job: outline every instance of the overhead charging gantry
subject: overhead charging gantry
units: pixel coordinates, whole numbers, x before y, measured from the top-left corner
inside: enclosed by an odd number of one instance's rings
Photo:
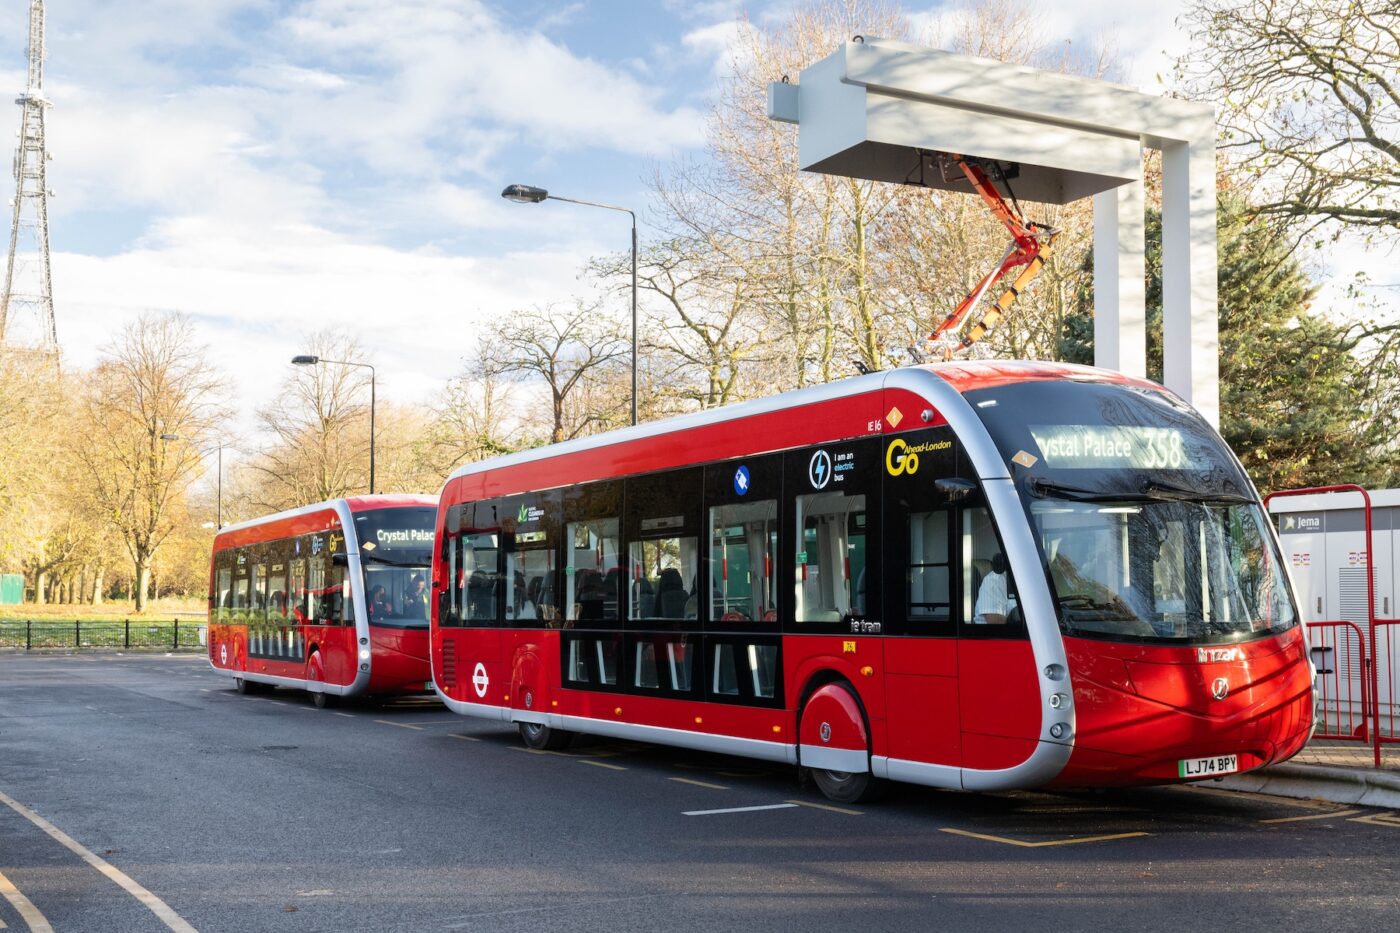
[[[1061,205],[1092,196],[1094,208],[1094,352],[1096,364],[1142,378],[1147,371],[1143,149],[1161,151],[1163,381],[1215,424],[1219,411],[1214,110],[1209,104],[1143,94],[1129,87],[859,35],[803,69],[795,82],[786,78],[769,86],[768,117],[798,126],[799,168],[822,174],[967,192],[969,182],[1011,234],[1013,247],[937,330],[946,349],[977,343],[1041,271],[1053,245],[1056,231],[1025,220],[1005,181],[1014,174],[1017,195],[1031,202]],[[959,343],[955,331],[1003,278],[1020,271]],[[945,170],[911,175],[911,165],[928,166],[930,153]]]
[[[948,317],[938,325],[929,339],[942,349],[944,360],[950,360],[956,351],[969,349],[989,332],[1042,271],[1059,231],[1055,228],[1026,219],[1010,186],[1009,179],[1018,168],[992,160],[974,158],[955,153],[946,154],[920,151],[921,172],[925,158],[938,162],[946,183],[949,168],[960,170],[974,190],[1011,235],[1012,240],[998,266],[986,274]],[[989,307],[982,317],[959,342],[955,335],[970,311],[978,305],[993,286],[1013,270],[1024,265],[1023,270]],[[989,177],[988,170],[997,175],[1006,191],[1005,197]]]

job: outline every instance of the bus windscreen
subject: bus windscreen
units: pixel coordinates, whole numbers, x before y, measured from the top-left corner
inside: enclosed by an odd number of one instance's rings
[[[434,508],[409,507],[378,509],[355,514],[355,526],[365,580],[364,588],[366,607],[371,624],[399,627],[424,627],[428,625],[432,550],[436,513]]]

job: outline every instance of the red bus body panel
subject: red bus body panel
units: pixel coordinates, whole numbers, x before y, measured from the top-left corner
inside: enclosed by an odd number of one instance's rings
[[[1066,638],[1077,717],[1077,736],[1071,760],[1055,784],[1066,786],[1156,784],[1179,780],[1178,760],[1237,753],[1241,772],[1283,760],[1295,754],[1309,738],[1314,717],[1311,668],[1301,627],[1277,636],[1233,646],[1166,647]],[[1218,700],[1212,690],[1218,678],[1228,683],[1228,695]]]

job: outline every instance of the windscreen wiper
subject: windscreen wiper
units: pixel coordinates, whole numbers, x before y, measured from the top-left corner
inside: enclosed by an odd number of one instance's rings
[[[1124,498],[1121,494],[1088,489],[1074,486],[1041,477],[1036,477],[1031,479],[1028,485],[1032,494],[1042,498],[1047,497],[1056,497],[1076,501],[1098,501]]]
[[[1249,503],[1254,501],[1246,496],[1230,492],[1208,493],[1169,483],[1156,479],[1145,479],[1140,486],[1141,494],[1157,498],[1203,502],[1222,502]]]
[[[428,570],[428,562],[424,561],[399,561],[377,555],[361,553],[361,559],[362,563],[366,561],[390,566]]]

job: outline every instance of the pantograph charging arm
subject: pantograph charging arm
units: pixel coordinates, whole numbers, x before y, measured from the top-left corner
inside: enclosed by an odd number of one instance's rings
[[[958,345],[956,349],[966,349],[981,339],[997,323],[1019,296],[1042,271],[1058,230],[1025,219],[1017,206],[1009,204],[987,175],[979,162],[957,154],[950,154],[949,159],[960,169],[975,191],[1012,236],[1012,242],[998,267],[984,276],[969,294],[937,328],[930,339],[938,340],[961,325],[967,314],[993,285],[1018,266],[1026,267],[994,302],[981,319]]]

